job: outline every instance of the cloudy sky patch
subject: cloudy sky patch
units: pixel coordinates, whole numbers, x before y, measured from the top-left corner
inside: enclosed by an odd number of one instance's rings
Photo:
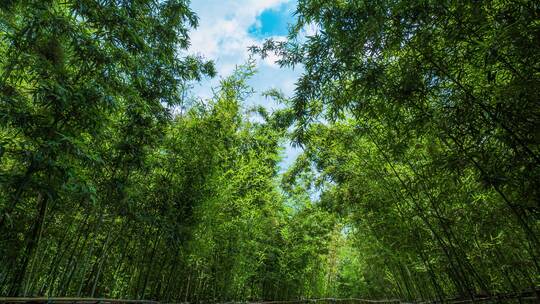
[[[285,39],[288,31],[288,25],[294,22],[294,9],[296,5],[296,0],[192,0],[191,7],[199,18],[199,27],[190,34],[191,42],[190,53],[199,54],[215,62],[219,77],[212,79],[207,79],[194,87],[194,93],[204,99],[212,97],[212,89],[218,86],[220,77],[224,77],[231,74],[237,65],[246,63],[250,55],[248,47],[261,44],[265,39],[272,38],[278,40]],[[247,106],[262,105],[271,110],[280,107],[271,100],[261,96],[262,92],[275,88],[280,90],[290,97],[293,93],[295,81],[301,73],[301,69],[280,68],[275,62],[276,58],[272,55],[263,60],[257,57],[257,74],[248,82],[257,93],[247,101]],[[281,167],[288,167],[300,152],[287,145],[285,149],[285,157]]]

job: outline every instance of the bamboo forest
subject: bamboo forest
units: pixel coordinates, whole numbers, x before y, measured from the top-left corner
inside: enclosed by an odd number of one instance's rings
[[[0,5],[0,303],[33,298],[57,298],[149,300],[165,303],[286,302],[303,304],[316,299],[388,301],[395,303],[471,303],[491,299],[489,303],[537,303],[540,298],[540,2],[529,0],[1,0]],[[211,36],[199,36],[211,13],[220,14],[226,25],[247,24],[243,31],[230,30],[249,43],[236,48],[236,39],[211,40],[229,29],[218,25]],[[291,11],[285,34],[265,34],[268,18],[278,13],[281,4]],[[242,59],[234,68],[223,68],[223,60],[241,53]],[[204,54],[230,50],[217,60]],[[202,53],[192,49],[203,42]]]

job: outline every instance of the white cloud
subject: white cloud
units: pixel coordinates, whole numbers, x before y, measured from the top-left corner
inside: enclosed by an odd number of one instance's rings
[[[249,35],[248,29],[252,26],[262,26],[257,18],[266,9],[277,9],[280,5],[295,0],[193,0],[191,6],[199,18],[199,27],[190,34],[191,40],[190,53],[200,54],[207,59],[214,60],[219,76],[223,77],[232,73],[237,65],[247,62],[250,55],[247,47],[260,44],[264,41]],[[258,73],[248,82],[258,93],[247,101],[248,105],[262,105],[271,110],[281,107],[273,101],[265,98],[259,94],[269,89],[275,88],[280,90],[289,96],[293,94],[295,82],[301,70],[280,68],[275,62],[278,58],[273,54],[266,58],[257,60],[257,67]],[[212,88],[217,86],[219,82],[219,77],[207,80],[195,85],[194,92],[197,96],[206,99],[212,97]],[[288,167],[300,151],[286,145],[285,156],[283,166]],[[285,40],[284,36],[273,36],[273,40]]]
[[[197,0],[192,3],[192,9],[196,12],[199,17],[199,27],[191,33],[191,52],[201,54],[207,58],[216,60],[218,71],[221,74],[229,74],[234,68],[235,64],[240,64],[246,61],[249,55],[247,48],[252,45],[260,43],[257,39],[249,35],[248,28],[257,22],[257,16],[267,9],[275,8],[281,4],[289,1],[287,0],[231,0],[227,1],[219,0]],[[266,63],[270,63],[267,59]]]
[[[199,18],[199,27],[190,33],[191,43],[189,52],[201,55],[215,61],[218,75],[223,77],[232,73],[237,65],[245,63],[248,59],[250,54],[248,50],[249,46],[260,44],[264,41],[249,35],[248,29],[253,25],[260,26],[260,21],[257,17],[264,11],[270,9],[278,9],[281,5],[295,0],[194,0],[190,5]],[[266,59],[257,59],[258,73],[251,82],[257,92],[261,92],[273,88],[277,88],[288,94],[292,93],[295,80],[300,72],[289,69],[281,69],[275,62],[278,58],[271,53]],[[217,86],[219,79],[212,79],[195,86],[195,93],[204,98],[210,97],[212,93],[211,88]],[[285,36],[273,36],[273,40],[284,40]],[[263,102],[251,101],[260,105]]]

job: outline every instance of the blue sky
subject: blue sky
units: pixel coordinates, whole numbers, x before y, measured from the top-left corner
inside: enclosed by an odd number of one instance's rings
[[[294,21],[293,11],[296,5],[296,0],[192,0],[191,6],[199,18],[199,27],[190,34],[191,42],[190,53],[200,54],[208,59],[214,60],[219,76],[213,79],[208,79],[195,86],[195,94],[204,98],[209,98],[212,94],[212,87],[216,87],[219,82],[219,77],[227,76],[234,71],[235,66],[245,63],[249,57],[248,46],[261,44],[265,39],[272,38],[278,40],[284,40],[287,33],[288,24]],[[257,75],[250,80],[250,84],[257,93],[248,101],[249,105],[262,105],[271,110],[279,107],[273,101],[262,97],[260,93],[272,88],[276,88],[289,96],[293,94],[295,82],[302,69],[282,69],[275,63],[276,57],[270,56],[263,60],[258,57],[257,62]],[[300,152],[286,145],[282,167],[288,167]]]
[[[288,33],[288,25],[295,22],[293,13],[295,1],[289,1],[272,8],[266,9],[259,15],[257,16],[256,23],[252,24],[248,29],[248,32],[251,36],[259,38],[265,38],[275,36],[286,36]]]

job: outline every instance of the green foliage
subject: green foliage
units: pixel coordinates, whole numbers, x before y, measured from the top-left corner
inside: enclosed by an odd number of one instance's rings
[[[265,56],[270,52],[278,52],[283,66],[303,65],[305,71],[298,81],[290,108],[295,114],[295,140],[307,148],[302,167],[313,168],[313,183],[321,186],[321,205],[341,215],[352,225],[359,243],[354,245],[360,252],[359,268],[363,275],[349,272],[342,282],[357,287],[348,289],[347,295],[393,296],[410,299],[442,298],[449,296],[472,297],[477,294],[518,291],[539,286],[540,272],[537,261],[540,254],[538,204],[540,146],[536,134],[540,124],[538,61],[539,50],[537,5],[532,1],[509,2],[499,1],[327,1],[305,0],[299,2],[297,9],[298,23],[286,42],[268,41],[263,47],[252,50]],[[303,37],[302,28],[307,25],[315,26],[318,30],[314,35]]]
[[[152,299],[168,302],[283,300],[324,297],[397,298],[412,300],[440,299],[522,291],[540,286],[539,208],[540,171],[539,121],[539,48],[538,5],[530,1],[334,1],[300,0],[288,42],[269,41],[253,52],[278,52],[282,66],[303,65],[304,71],[290,100],[274,89],[263,94],[284,105],[283,110],[245,109],[246,100],[255,96],[247,80],[256,72],[253,59],[222,80],[209,101],[186,96],[191,83],[216,74],[212,63],[184,53],[189,45],[189,30],[199,22],[186,1],[49,1],[3,1],[0,5],[0,296],[71,296]],[[280,172],[282,145],[290,138],[305,151],[290,169]],[[306,38],[302,29],[310,24],[319,30]]]

